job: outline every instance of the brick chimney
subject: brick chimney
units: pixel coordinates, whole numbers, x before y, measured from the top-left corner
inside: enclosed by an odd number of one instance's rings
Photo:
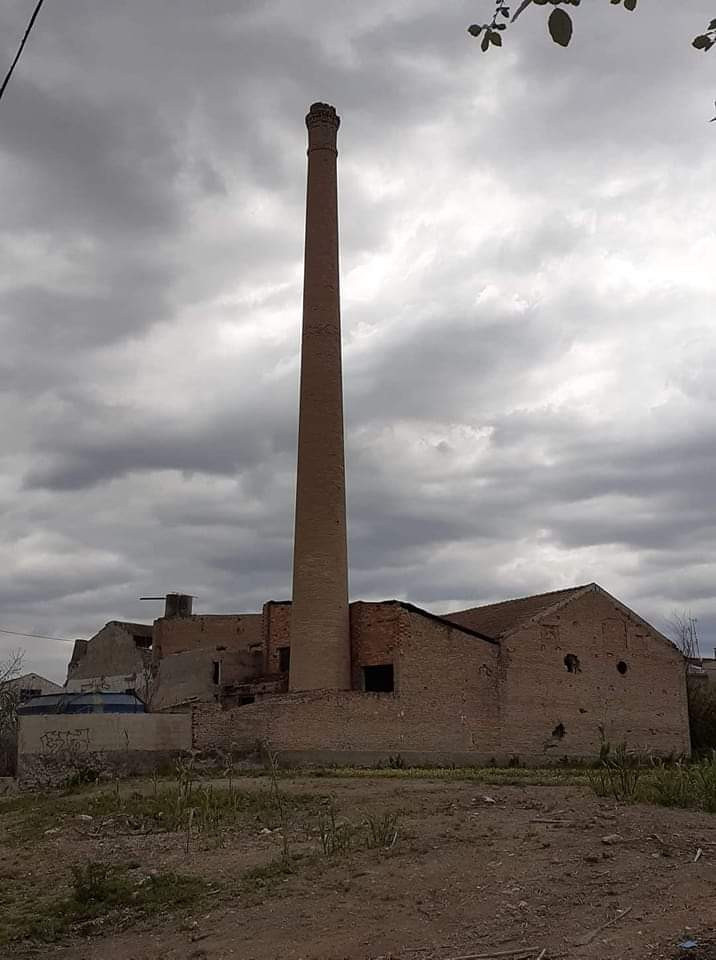
[[[165,597],[165,609],[164,618],[188,617],[192,616],[193,597],[189,595],[177,593],[168,593]]]
[[[340,120],[333,106],[314,102],[305,120],[308,130],[308,160],[301,371],[291,631],[289,690],[350,689],[350,653],[341,344],[338,239],[336,141]]]

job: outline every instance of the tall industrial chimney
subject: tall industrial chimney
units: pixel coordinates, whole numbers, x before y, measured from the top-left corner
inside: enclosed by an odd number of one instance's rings
[[[289,685],[290,690],[350,689],[350,651],[341,342],[339,282],[336,141],[340,120],[333,106],[314,102],[306,118],[308,133],[308,160],[300,398]]]

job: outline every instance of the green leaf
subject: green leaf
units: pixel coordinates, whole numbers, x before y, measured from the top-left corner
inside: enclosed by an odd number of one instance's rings
[[[573,27],[572,21],[569,15],[563,10],[557,8],[551,14],[548,21],[548,27],[551,38],[556,43],[564,47],[567,47],[572,37]]]
[[[481,43],[481,49],[484,53],[488,50],[490,42],[489,37],[489,33],[490,32],[486,31],[483,36]]]
[[[471,36],[476,37],[480,34],[482,30],[482,26],[476,24],[473,24],[468,28],[468,32]]]
[[[697,49],[708,50],[714,43],[708,35],[704,34],[696,37],[691,44]]]
[[[502,38],[499,32],[494,31],[490,31],[489,38],[492,43],[497,46],[502,46]]]
[[[637,0],[624,0],[624,8],[630,11],[634,11],[637,4]]]

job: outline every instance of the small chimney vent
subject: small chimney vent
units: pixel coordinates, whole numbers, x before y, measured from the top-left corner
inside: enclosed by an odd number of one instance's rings
[[[193,601],[193,596],[179,593],[168,593],[165,598],[165,611],[164,615],[166,618],[189,617],[192,615]]]

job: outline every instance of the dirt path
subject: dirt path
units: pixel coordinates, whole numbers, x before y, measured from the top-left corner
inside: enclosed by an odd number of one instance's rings
[[[357,779],[285,782],[286,791],[335,796],[339,812],[348,818],[389,811],[400,814],[398,837],[391,850],[358,850],[327,860],[319,859],[251,895],[228,896],[224,891],[188,916],[168,915],[131,929],[66,945],[12,950],[7,957],[51,956],[59,960],[322,960],[437,960],[533,945],[535,958],[546,948],[545,958],[656,960],[716,958],[705,942],[716,937],[716,818],[687,811],[617,804],[599,799],[584,787],[489,787],[481,784]],[[41,878],[48,864],[74,857],[135,861],[150,869],[171,869],[217,881],[222,890],[249,867],[269,862],[280,853],[280,836],[255,829],[234,837],[221,849],[197,842],[188,858],[180,834],[96,837],[74,824],[71,838],[64,830],[43,837],[22,867]],[[702,943],[700,950],[680,952],[676,945],[688,935]],[[596,929],[628,910],[615,924]],[[256,780],[241,785],[255,789]]]

